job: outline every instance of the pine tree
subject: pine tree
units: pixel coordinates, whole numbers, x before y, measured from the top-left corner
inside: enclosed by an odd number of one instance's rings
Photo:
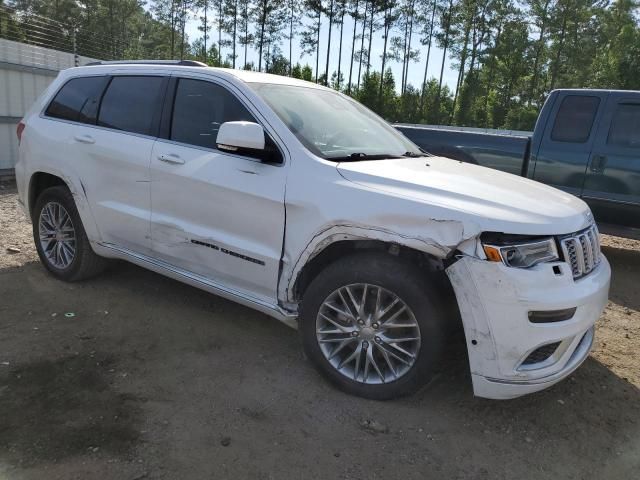
[[[325,10],[322,0],[304,0],[304,7],[309,23],[301,33],[300,46],[304,54],[315,55],[315,61],[316,65],[315,72],[315,81],[319,84],[319,58],[321,23],[322,15]]]

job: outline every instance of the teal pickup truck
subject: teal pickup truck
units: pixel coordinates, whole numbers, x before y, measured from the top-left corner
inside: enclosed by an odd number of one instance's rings
[[[640,239],[640,91],[628,91],[577,89],[553,90],[544,104],[533,132],[521,132],[418,125],[396,124],[396,128],[427,152],[524,176],[561,189],[580,197],[589,205],[602,232],[632,238]]]

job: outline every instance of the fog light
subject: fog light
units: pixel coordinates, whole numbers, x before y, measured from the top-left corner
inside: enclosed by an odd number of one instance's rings
[[[528,314],[529,321],[533,323],[550,323],[563,321],[571,319],[574,315],[577,308],[573,306],[573,308],[564,309],[560,310],[538,311],[529,311]]]

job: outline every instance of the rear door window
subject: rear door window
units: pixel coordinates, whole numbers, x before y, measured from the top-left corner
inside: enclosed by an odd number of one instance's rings
[[[45,112],[45,116],[66,120],[74,121],[89,124],[95,124],[99,102],[105,87],[109,80],[109,76],[92,76],[71,79],[61,88],[52,101]]]
[[[157,132],[157,125],[163,94],[164,78],[157,76],[115,76],[110,83],[101,103],[98,116],[98,125],[128,132],[155,136]]]
[[[614,112],[606,144],[618,147],[629,148],[636,148],[640,149],[640,104],[619,104]]]
[[[230,121],[245,121],[256,122],[255,118],[248,111],[237,98],[224,88],[211,82],[183,78],[179,80],[176,92],[171,127],[170,139],[175,141],[192,145],[210,148],[216,148],[216,141],[219,128],[222,123]]]
[[[563,100],[557,114],[551,134],[551,140],[558,142],[577,143],[585,143],[589,138],[600,101],[600,97],[581,95],[568,95]]]

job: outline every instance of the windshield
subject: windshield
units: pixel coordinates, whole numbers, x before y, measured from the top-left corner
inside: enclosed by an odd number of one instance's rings
[[[335,92],[321,89],[279,84],[251,83],[251,87],[261,96],[293,133],[312,153],[326,159],[337,161],[422,155],[419,148],[387,123],[359,103]]]

